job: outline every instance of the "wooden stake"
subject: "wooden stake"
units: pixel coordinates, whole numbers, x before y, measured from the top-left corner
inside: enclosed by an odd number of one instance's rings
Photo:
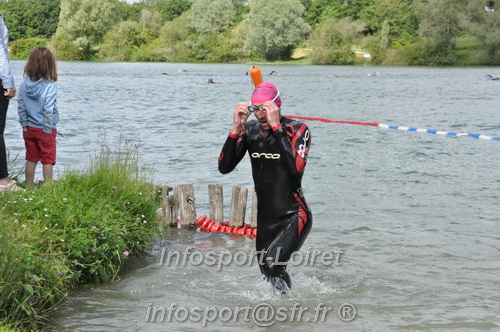
[[[209,194],[209,201],[210,207],[209,218],[216,223],[221,224],[224,220],[223,194],[223,186],[219,184],[208,184]]]
[[[251,221],[251,226],[252,228],[256,228],[257,226],[257,195],[254,187],[252,190],[252,202]]]
[[[178,206],[174,197],[170,193],[174,188],[167,186],[162,187],[162,204],[164,219],[165,223],[169,225],[177,225],[177,218]]]
[[[245,219],[246,209],[246,205],[248,193],[248,189],[244,187],[233,187],[232,198],[230,213],[229,226],[234,227],[242,227]]]
[[[186,184],[177,186],[174,191],[174,196],[178,204],[179,210],[179,218],[181,222],[181,226],[186,226],[195,225],[196,217],[195,198],[194,193],[194,189],[193,185]]]

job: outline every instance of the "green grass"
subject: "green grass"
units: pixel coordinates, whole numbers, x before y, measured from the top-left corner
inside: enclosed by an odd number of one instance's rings
[[[105,282],[114,280],[129,255],[140,255],[149,247],[151,238],[159,234],[159,225],[156,219],[156,213],[159,203],[158,190],[139,174],[137,163],[137,149],[127,148],[114,152],[106,148],[95,157],[88,171],[69,170],[63,178],[30,188],[23,192],[0,194],[0,323],[4,328],[36,330],[67,295],[69,290],[76,285]]]

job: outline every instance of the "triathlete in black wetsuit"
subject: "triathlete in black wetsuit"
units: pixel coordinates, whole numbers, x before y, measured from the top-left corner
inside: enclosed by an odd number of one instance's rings
[[[300,249],[312,226],[312,216],[301,191],[301,182],[308,155],[311,137],[308,127],[301,122],[281,116],[279,92],[272,83],[264,82],[257,87],[252,96],[252,106],[241,102],[234,112],[234,121],[219,158],[219,171],[224,174],[231,172],[237,165],[248,151],[251,161],[253,177],[258,200],[257,230],[256,247],[261,271],[278,291],[285,292],[291,285],[290,277],[286,271],[286,264],[293,252]],[[254,109],[257,120],[247,121],[250,113]]]

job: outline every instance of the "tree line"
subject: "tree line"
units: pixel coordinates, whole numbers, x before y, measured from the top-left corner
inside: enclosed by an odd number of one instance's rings
[[[0,11],[9,29],[12,58],[25,59],[33,46],[50,46],[60,60],[156,61],[181,62],[235,62],[289,60],[299,48],[313,64],[332,64],[341,65],[369,62],[373,64],[392,65],[454,65],[466,56],[473,64],[497,64],[500,59],[500,1],[468,0],[350,0],[145,0],[131,4],[118,0],[0,0]]]

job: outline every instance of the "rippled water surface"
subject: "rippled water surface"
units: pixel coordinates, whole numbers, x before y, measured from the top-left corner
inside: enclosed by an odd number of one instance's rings
[[[163,248],[180,252],[191,246],[207,251],[236,253],[241,250],[249,252],[255,247],[252,239],[235,235],[202,233],[175,228],[156,242],[149,256],[141,259],[132,258],[118,282],[75,290],[53,317],[52,330],[107,331],[254,331],[434,330],[442,328],[461,330],[496,330],[500,328],[500,168],[500,142],[388,130],[375,127],[307,121],[313,136],[309,162],[303,180],[304,192],[314,216],[313,228],[302,250],[343,251],[339,265],[325,266],[321,264],[292,266],[293,293],[285,298],[274,296],[255,265],[226,266],[220,271],[215,266],[189,264],[174,266],[159,263]],[[246,65],[155,64],[121,63],[80,63],[60,62],[59,103],[61,116],[57,172],[61,175],[67,167],[84,167],[103,143],[112,146],[123,140],[139,145],[141,166],[146,170],[155,169],[151,179],[158,184],[194,184],[198,214],[208,214],[208,184],[219,183],[225,187],[225,204],[229,205],[232,185],[252,187],[249,161],[247,156],[233,173],[223,176],[217,172],[217,158],[230,126],[233,110],[238,101],[248,101],[252,89]],[[281,92],[284,114],[318,117],[500,136],[500,82],[483,80],[492,68],[421,68],[377,67],[380,76],[367,76],[375,69],[368,67],[300,66],[262,66],[264,78],[276,84]],[[219,308],[262,307],[266,304],[288,311],[288,315],[267,328],[260,327],[250,319],[217,319],[203,327],[200,321],[181,321],[183,312],[178,310],[170,320],[150,322],[151,309],[169,306],[189,308],[213,306]],[[16,113],[17,102],[12,101],[5,137],[12,156],[24,149]],[[338,309],[345,302],[356,307],[356,318],[348,323],[339,319]],[[332,309],[320,323],[313,310],[320,304]],[[19,86],[24,62],[13,61]],[[289,316],[295,305],[305,309],[301,319]],[[265,75],[273,70],[280,71],[280,76]],[[217,84],[206,84],[211,76]]]

